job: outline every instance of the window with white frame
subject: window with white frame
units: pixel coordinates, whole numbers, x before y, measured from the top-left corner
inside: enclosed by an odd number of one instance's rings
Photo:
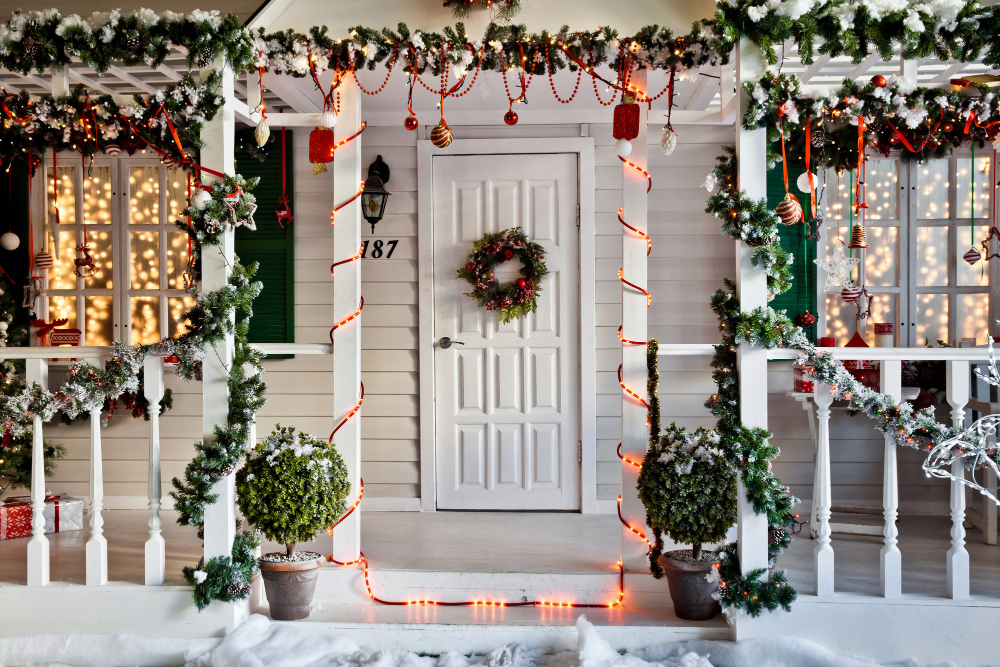
[[[895,322],[897,347],[937,345],[939,340],[955,346],[964,341],[985,345],[988,329],[991,270],[985,258],[971,266],[962,256],[972,247],[979,248],[991,228],[993,171],[992,156],[975,156],[967,149],[946,158],[920,161],[873,157],[867,162],[866,199],[869,206],[866,218],[865,285],[873,297],[871,322]],[[828,256],[838,243],[848,244],[851,236],[853,173],[827,173],[827,214],[823,235]],[[842,300],[839,289],[826,293],[823,306],[826,335],[834,336],[842,346],[855,332],[857,307]],[[856,282],[861,270],[854,269]]]
[[[56,260],[48,275],[49,320],[67,318],[65,327],[81,329],[84,345],[107,345],[117,338],[132,345],[145,344],[183,332],[180,318],[194,303],[186,291],[185,276],[189,254],[187,235],[175,225],[187,203],[188,175],[181,169],[168,169],[154,157],[100,157],[81,161],[78,154],[59,155],[54,173],[51,156],[45,164],[46,199],[43,205],[48,214],[59,208],[59,255],[51,243],[53,229],[46,229],[47,245]],[[75,258],[84,256],[75,249],[87,245],[97,272],[82,271],[77,275]]]

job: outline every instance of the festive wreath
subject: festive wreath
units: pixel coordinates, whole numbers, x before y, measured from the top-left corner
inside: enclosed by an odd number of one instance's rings
[[[475,299],[488,310],[497,310],[502,323],[507,323],[536,309],[540,282],[549,273],[544,261],[544,250],[541,245],[530,240],[518,226],[495,233],[488,233],[476,242],[466,264],[457,271],[457,276],[466,280],[475,287],[473,291],[465,294]],[[514,281],[501,283],[495,277],[495,267],[516,257],[522,262],[521,276]]]

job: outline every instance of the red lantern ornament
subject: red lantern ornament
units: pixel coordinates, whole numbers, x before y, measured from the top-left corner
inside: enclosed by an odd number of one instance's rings
[[[309,134],[309,161],[314,164],[312,171],[314,175],[322,173],[327,171],[326,163],[333,161],[334,145],[334,134],[331,129],[324,127],[317,127]]]
[[[418,119],[412,114],[405,119],[403,124],[406,129],[410,131],[416,130],[419,124]]]
[[[434,146],[442,149],[449,147],[454,138],[452,131],[443,118],[431,132],[430,139]]]
[[[511,109],[504,114],[504,120],[507,125],[511,126],[515,125],[518,121],[518,114]]]
[[[514,257],[514,251],[510,248],[505,248],[503,252],[504,259],[508,261],[513,259]]]
[[[613,136],[616,140],[625,139],[630,141],[638,136],[639,130],[640,107],[629,96],[623,96],[623,102],[615,107],[613,119]]]
[[[524,290],[525,289],[527,284],[526,280],[522,277],[523,278],[519,278],[515,281],[518,289]]]
[[[879,88],[883,88],[887,85],[887,81],[884,75],[878,74],[872,77],[871,81],[875,86]]]

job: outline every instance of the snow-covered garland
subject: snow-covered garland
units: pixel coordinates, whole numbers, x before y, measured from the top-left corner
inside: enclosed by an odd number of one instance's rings
[[[190,224],[180,219],[175,223],[196,241],[196,246],[207,245],[218,245],[223,232],[240,227],[255,231],[256,225],[253,216],[257,209],[255,197],[250,192],[259,183],[259,178],[246,179],[238,174],[216,181],[209,189],[201,187],[191,196],[188,207],[184,211],[190,219]]]
[[[986,64],[992,67],[1000,66],[1000,7],[982,6],[975,0],[738,0],[732,4],[719,1],[712,26],[733,45],[742,36],[754,42],[772,65],[779,60],[775,49],[791,39],[797,44],[803,64],[811,64],[816,53],[834,56],[847,55],[857,64],[871,53],[877,52],[885,59],[891,59],[895,45],[902,45],[903,58],[911,59],[935,56],[942,60],[975,61],[982,53]]]
[[[476,69],[500,71],[524,63],[528,73],[542,74],[567,68],[576,71],[578,66],[564,51],[568,51],[581,62],[594,66],[606,63],[615,69],[626,55],[640,66],[656,70],[688,70],[709,63],[728,63],[731,46],[724,43],[707,23],[696,21],[688,35],[675,35],[671,30],[655,25],[646,26],[631,36],[621,36],[614,28],[604,27],[588,32],[574,32],[564,28],[557,32],[529,33],[525,26],[490,23],[481,40],[470,40],[463,23],[444,28],[440,33],[413,31],[401,22],[396,30],[358,26],[350,30],[348,39],[337,40],[328,35],[326,26],[311,28],[308,35],[291,31],[257,35],[253,40],[256,53],[265,55],[254,64],[276,73],[304,77],[330,69],[343,71],[375,68],[377,64],[401,63],[403,71],[440,75],[444,67],[451,67],[458,78]]]
[[[196,10],[187,15],[166,10],[159,14],[149,9],[141,9],[130,14],[122,14],[119,10],[96,12],[86,19],[75,14],[63,15],[57,8],[38,11],[15,11],[10,20],[0,24],[0,67],[28,75],[33,69],[43,74],[48,68],[67,65],[74,57],[103,74],[116,61],[128,66],[143,65],[155,67],[163,63],[173,46],[184,47],[188,54],[188,67],[206,67],[218,54],[227,58],[236,72],[247,71],[256,57],[250,32],[243,27],[239,18],[233,14],[222,15],[217,11]]]
[[[754,266],[764,268],[767,273],[768,292],[771,297],[787,290],[791,284],[793,256],[780,247],[777,230],[778,216],[767,207],[766,200],[752,200],[744,191],[737,188],[737,162],[734,146],[725,146],[723,155],[717,158],[718,165],[709,173],[704,186],[711,193],[707,201],[706,211],[722,221],[722,233],[736,240],[744,241],[754,249],[751,259]]]
[[[824,141],[813,146],[814,164],[839,169],[857,167],[858,117],[866,119],[866,144],[885,155],[900,149],[902,158],[923,159],[947,155],[957,147],[974,142],[982,148],[988,142],[1000,143],[1000,97],[988,86],[968,88],[972,95],[963,91],[918,87],[911,81],[894,77],[886,78],[883,86],[846,80],[838,91],[825,91],[809,95],[802,93],[799,79],[791,75],[767,75],[755,84],[743,84],[752,101],[742,120],[743,128],[750,130],[766,127],[772,148],[780,141],[779,122],[783,123],[789,152],[798,158],[804,154],[805,124],[810,122],[813,139],[822,130]]]
[[[182,158],[171,131],[171,124],[183,147],[198,148],[202,143],[200,135],[203,124],[214,117],[221,105],[223,99],[215,94],[222,77],[215,71],[200,85],[189,74],[152,95],[136,95],[131,103],[120,105],[110,95],[90,93],[80,84],[67,96],[55,98],[51,95],[31,96],[24,92],[19,95],[6,95],[2,101],[2,136],[4,141],[0,143],[0,160],[27,156],[32,151],[54,148],[58,151],[76,150],[93,156],[99,149],[111,153],[125,149],[131,154],[146,147],[148,142],[175,160]]]

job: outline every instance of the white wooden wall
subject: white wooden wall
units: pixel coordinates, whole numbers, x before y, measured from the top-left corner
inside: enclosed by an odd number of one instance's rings
[[[391,259],[368,259],[363,261],[362,372],[366,390],[362,428],[362,454],[366,509],[417,509],[419,492],[419,416],[418,412],[416,212],[417,208],[416,139],[424,137],[427,127],[412,133],[400,127],[372,127],[364,133],[362,171],[380,153],[391,169],[389,213],[378,226],[377,238],[400,240]],[[704,212],[705,191],[701,186],[725,143],[732,143],[732,127],[680,125],[680,143],[673,156],[663,156],[658,147],[661,126],[650,127],[650,162],[654,185],[649,197],[649,225],[654,244],[648,267],[653,304],[649,312],[649,334],[663,343],[710,343],[718,341],[717,322],[708,305],[711,294],[734,275],[734,243],[719,233],[719,222]],[[616,275],[621,261],[621,229],[615,213],[621,204],[621,166],[615,155],[610,125],[535,125],[510,127],[459,127],[460,138],[591,136],[596,137],[596,226],[599,237],[596,247],[598,439],[597,496],[603,510],[612,511],[621,485],[621,464],[615,452],[620,436],[620,390],[615,372],[622,356],[616,332],[620,319],[621,288]],[[295,129],[296,343],[328,342],[332,311],[331,246],[331,173],[314,176],[307,159],[308,129]],[[263,437],[276,422],[297,427],[325,439],[330,433],[333,372],[328,358],[307,357],[265,361],[268,403],[260,415],[258,433]],[[832,422],[833,502],[880,503],[882,443],[866,420],[835,413]],[[774,469],[800,499],[811,499],[812,449],[805,415],[798,403],[784,396],[792,381],[785,362],[769,364],[769,419],[782,453]],[[120,412],[104,432],[106,507],[146,507],[148,424]],[[715,424],[702,402],[714,392],[707,357],[667,357],[660,360],[663,419],[693,428]],[[174,390],[174,408],[162,420],[162,451],[164,491],[193,456],[192,442],[200,433],[202,387],[168,376],[166,386]],[[51,490],[87,496],[89,468],[89,431],[87,425],[47,427],[46,437],[66,444],[68,453],[48,485]],[[929,484],[920,470],[918,453],[900,450],[900,508],[904,512],[946,512],[947,485]],[[270,202],[260,202],[260,216],[272,215]],[[365,224],[362,237],[372,237]]]

